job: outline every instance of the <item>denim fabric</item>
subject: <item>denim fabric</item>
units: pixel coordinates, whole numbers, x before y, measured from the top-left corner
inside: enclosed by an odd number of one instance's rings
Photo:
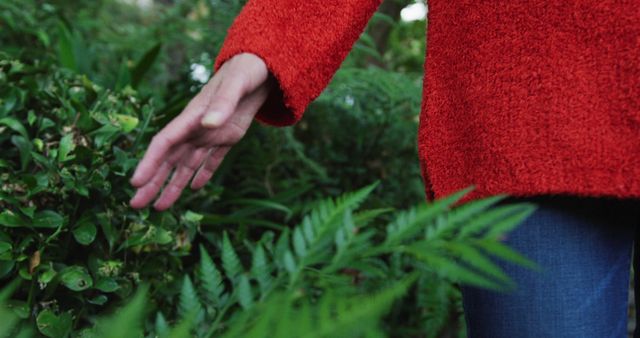
[[[543,270],[538,272],[508,263],[497,262],[518,285],[514,292],[495,292],[467,286],[461,287],[468,334],[469,338],[569,337],[594,338],[613,337],[620,338],[627,337],[627,309],[631,256],[635,232],[640,217],[640,200],[622,200],[603,198],[584,198],[564,196],[544,196],[531,198],[511,198],[505,202],[529,201],[538,205],[536,212],[505,238],[505,243],[540,265]]]

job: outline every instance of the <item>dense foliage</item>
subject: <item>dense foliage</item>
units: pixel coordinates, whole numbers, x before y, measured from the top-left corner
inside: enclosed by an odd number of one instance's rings
[[[294,128],[268,128],[256,124],[227,158],[212,182],[199,192],[185,192],[176,206],[166,212],[134,211],[126,205],[133,192],[127,181],[153,133],[179,112],[200,85],[196,71],[210,69],[212,57],[206,51],[219,49],[225,30],[243,3],[236,1],[176,1],[145,8],[115,1],[44,2],[33,0],[17,3],[0,0],[0,147],[0,283],[7,286],[0,296],[0,317],[4,324],[0,336],[21,335],[108,337],[168,336],[233,337],[437,336],[446,326],[459,325],[459,297],[453,281],[494,289],[514,286],[489,255],[530,266],[534,265],[502,244],[499,239],[534,210],[530,204],[498,206],[503,195],[452,208],[467,190],[430,204],[423,202],[415,146],[421,84],[416,74],[363,66],[358,58],[374,53],[366,33],[322,96],[310,106],[306,118]],[[393,68],[416,68],[413,53]],[[416,30],[399,25],[393,33]],[[401,53],[397,40],[389,53]]]

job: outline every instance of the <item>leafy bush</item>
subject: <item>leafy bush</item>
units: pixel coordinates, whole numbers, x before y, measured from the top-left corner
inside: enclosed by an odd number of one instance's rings
[[[92,1],[42,3],[26,0],[23,7],[0,1],[0,145],[4,151],[0,160],[0,281],[16,281],[0,297],[0,335],[39,333],[48,337],[83,336],[91,337],[158,336],[298,337],[306,334],[320,336],[437,335],[460,307],[454,281],[497,289],[513,285],[488,257],[492,255],[529,266],[533,264],[501,244],[499,238],[534,210],[531,205],[498,206],[499,196],[452,208],[465,191],[431,204],[423,203],[415,150],[416,117],[419,107],[420,81],[414,77],[375,69],[343,68],[297,127],[278,129],[254,125],[243,141],[229,154],[211,183],[201,191],[184,193],[178,205],[166,212],[134,211],[126,204],[133,192],[127,181],[150,136],[176,114],[198,87],[187,66],[171,68],[176,47],[187,54],[178,58],[185,64],[211,61],[203,52],[201,33],[210,34],[216,46],[239,7],[239,1],[221,2],[187,1],[146,12],[109,0],[98,6]],[[212,6],[225,11],[211,24]]]
[[[321,201],[297,226],[279,233],[267,232],[256,242],[245,241],[245,248],[252,261],[247,267],[226,233],[218,243],[220,264],[216,264],[204,247],[200,247],[200,261],[192,276],[184,275],[174,315],[199,338],[221,333],[230,337],[296,337],[308,334],[330,337],[340,334],[348,336],[383,334],[376,322],[388,310],[393,300],[404,294],[411,283],[405,278],[407,272],[415,270],[414,278],[445,278],[488,288],[500,289],[514,285],[486,255],[491,254],[517,263],[534,267],[533,263],[502,245],[498,239],[534,210],[530,205],[509,205],[490,208],[505,197],[499,196],[476,201],[449,211],[449,207],[469,191],[464,191],[432,204],[422,204],[411,210],[397,213],[394,220],[383,228],[376,226],[375,221],[384,210],[357,211],[358,207],[376,186],[371,186],[335,200]],[[71,316],[65,313],[57,316],[46,308],[36,317],[41,333],[49,335],[41,323],[67,323],[67,327],[55,332],[70,332]],[[163,312],[158,312],[153,330],[160,337],[169,331]],[[371,295],[381,291],[366,302],[361,294]],[[371,321],[371,325],[362,326],[363,319]],[[295,307],[296,317],[289,317]]]

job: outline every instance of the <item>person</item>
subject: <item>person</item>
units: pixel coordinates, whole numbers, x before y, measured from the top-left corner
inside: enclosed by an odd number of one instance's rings
[[[632,245],[640,214],[640,7],[633,1],[572,0],[544,1],[466,1],[430,0],[429,4],[424,85],[418,139],[420,163],[428,201],[472,185],[476,188],[462,203],[502,192],[513,196],[504,202],[534,201],[540,208],[506,238],[506,243],[540,264],[544,270],[536,272],[503,263],[503,267],[519,287],[508,294],[462,286],[468,337],[624,337],[627,333],[627,292]],[[158,195],[153,207],[161,211],[171,206],[190,181],[195,190],[207,183],[231,146],[240,140],[254,119],[272,126],[294,125],[302,116],[308,104],[322,92],[379,5],[380,0],[249,0],[233,23],[214,65],[215,75],[176,118],[155,135],[130,181],[137,190],[130,203],[133,208],[144,208]]]

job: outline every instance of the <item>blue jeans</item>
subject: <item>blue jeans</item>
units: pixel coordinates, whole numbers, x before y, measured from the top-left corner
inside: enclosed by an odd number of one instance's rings
[[[516,290],[511,292],[495,292],[467,286],[461,286],[468,338],[570,337],[593,338],[613,337],[620,338],[627,337],[627,310],[631,257],[636,228],[640,221],[640,200],[601,198],[587,198],[564,196],[540,196],[531,198],[511,198],[502,203],[529,201],[538,205],[537,211],[507,236],[505,243],[541,266],[543,270],[539,272],[503,262],[497,262],[517,284]]]

